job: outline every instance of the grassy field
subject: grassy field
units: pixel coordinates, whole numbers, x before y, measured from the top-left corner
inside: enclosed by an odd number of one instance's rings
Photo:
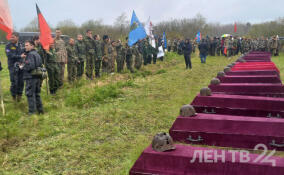
[[[172,53],[166,55],[166,61],[145,67],[141,70],[131,74],[127,72],[106,76],[94,81],[81,80],[72,85],[66,83],[56,96],[46,96],[45,83],[42,89],[42,95],[44,107],[46,114],[38,116],[27,117],[27,105],[26,98],[19,104],[13,104],[9,91],[9,82],[6,61],[3,48],[0,49],[1,59],[5,69],[0,73],[1,83],[4,93],[5,105],[7,112],[7,116],[0,116],[0,174],[62,174],[66,175],[85,174],[120,174],[125,175],[142,152],[151,142],[153,136],[158,132],[163,131],[167,133],[179,112],[179,108],[184,104],[190,103],[202,87],[207,86],[212,78],[216,76],[218,71],[223,70],[224,66],[234,61],[236,57],[229,60],[224,57],[208,57],[207,64],[201,64],[197,55],[193,55],[193,71],[185,70],[183,57]],[[284,57],[274,59],[280,69],[282,78],[284,77]]]

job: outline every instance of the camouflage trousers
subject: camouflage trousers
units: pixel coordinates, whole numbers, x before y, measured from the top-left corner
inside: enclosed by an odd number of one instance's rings
[[[93,75],[94,67],[94,56],[90,55],[87,55],[86,60],[86,74],[87,78],[92,79]]]
[[[60,72],[60,77],[59,75],[60,79],[60,86],[64,85],[63,84],[64,79],[65,67],[65,63],[63,62],[59,62],[58,64]]]
[[[114,56],[113,55],[110,59],[110,70],[111,72],[115,72],[115,63],[116,57]]]
[[[142,58],[140,54],[136,55],[135,54],[135,58],[134,67],[139,70],[141,68],[142,64]]]
[[[84,73],[84,61],[82,60],[81,59],[80,63],[77,64],[77,77],[82,77]]]
[[[68,77],[68,81],[71,82],[75,81],[77,74],[77,65],[73,63],[68,63],[67,65]]]
[[[110,58],[106,56],[104,56],[102,60],[102,72],[105,73],[110,73],[111,71],[111,63],[112,65],[111,60],[112,62],[111,58]]]
[[[95,63],[95,75],[96,77],[100,77],[100,72],[102,61],[101,59],[96,58]]]
[[[126,61],[127,69],[130,70],[131,73],[135,72],[134,71],[132,66],[133,62],[133,60],[132,55],[126,55]]]
[[[124,68],[124,63],[125,61],[123,56],[122,55],[118,55],[116,60],[117,66],[117,72],[121,72]]]
[[[46,67],[48,74],[48,79],[49,89],[51,93],[51,94],[55,93],[58,88],[59,88],[60,84],[60,80],[59,75],[60,77],[60,71],[58,65],[59,64],[53,63],[47,63]]]

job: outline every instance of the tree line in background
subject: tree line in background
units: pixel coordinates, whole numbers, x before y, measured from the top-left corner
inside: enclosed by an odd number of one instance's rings
[[[166,32],[168,38],[194,38],[199,29],[203,36],[220,36],[223,34],[231,34],[240,36],[257,37],[263,36],[268,37],[275,35],[284,36],[284,17],[272,21],[255,24],[247,23],[237,23],[237,33],[233,33],[234,29],[234,24],[207,23],[206,18],[201,15],[202,14],[198,14],[192,18],[176,19],[160,22],[154,25],[154,34],[160,36],[161,36],[164,31]],[[65,20],[60,22],[52,29],[55,30],[55,28],[60,28],[63,34],[74,37],[79,33],[84,34],[87,29],[93,30],[95,34],[103,35],[107,34],[113,39],[123,39],[128,35],[130,22],[127,15],[123,13],[116,18],[113,25],[107,25],[103,23],[103,20],[89,20],[85,22],[80,26],[77,25],[70,19]],[[24,28],[19,30],[21,32],[38,32],[38,22],[36,17]],[[0,41],[6,41],[5,34],[6,33],[0,32]]]

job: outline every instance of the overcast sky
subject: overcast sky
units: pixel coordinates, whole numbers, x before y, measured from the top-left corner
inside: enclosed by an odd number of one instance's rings
[[[72,20],[79,25],[88,20],[93,19],[95,20],[102,19],[105,24],[112,24],[117,16],[118,16],[125,12],[130,20],[132,11],[135,10],[136,14],[141,22],[147,21],[148,17],[151,16],[151,19],[154,24],[158,22],[176,18],[192,18],[198,13],[202,14],[206,18],[208,22],[231,23],[238,22],[246,22],[257,23],[265,21],[273,20],[279,17],[284,17],[284,0],[8,0],[13,21],[15,27],[18,30],[26,26],[30,21],[36,17],[36,12],[35,3],[37,3],[48,23],[55,27],[58,22],[68,19]]]

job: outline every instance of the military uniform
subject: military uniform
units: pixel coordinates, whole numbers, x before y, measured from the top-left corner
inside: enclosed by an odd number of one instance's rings
[[[86,46],[84,42],[82,41],[77,40],[77,42],[75,44],[75,48],[77,56],[78,56],[79,62],[77,65],[77,77],[82,77],[84,73],[84,63],[86,60]]]
[[[271,48],[271,54],[275,56],[277,56],[278,42],[279,41],[275,38],[272,39]]]
[[[50,48],[50,50],[46,52],[46,56],[44,60],[44,63],[48,73],[48,77],[49,89],[51,94],[55,94],[60,85],[60,70],[56,61],[57,61],[56,57],[56,53],[54,49]]]
[[[139,70],[141,68],[142,64],[142,57],[138,49],[138,45],[134,45],[136,46],[133,46],[133,55],[135,56],[134,67]]]
[[[106,42],[107,41],[104,41],[101,46],[102,46],[102,72],[105,73],[109,73],[111,72],[110,68],[111,70],[111,61],[112,57],[111,59],[112,55],[111,55],[112,53],[111,44]]]
[[[70,45],[70,43],[67,47],[68,62],[67,63],[68,78],[69,82],[73,82],[76,78],[77,74],[77,64],[79,61],[76,53],[75,46],[76,45]]]
[[[110,71],[111,72],[115,72],[115,62],[117,57],[117,53],[115,49],[111,43],[109,46],[109,50],[108,48],[110,56],[110,65],[109,63],[110,69],[109,67]]]
[[[42,103],[40,95],[41,91],[41,79],[32,75],[31,72],[37,68],[42,66],[42,59],[41,59],[39,54],[34,50],[32,50],[27,53],[27,56],[25,60],[23,69],[24,73],[24,79],[26,82],[26,94],[28,102],[29,110],[29,114],[33,114],[37,111],[36,110],[40,113],[43,113],[43,110]]]
[[[222,55],[221,54],[222,49],[221,40],[219,39],[217,39],[217,42],[216,47],[217,47],[216,51],[218,56]]]
[[[23,71],[21,70],[17,67],[14,66],[21,62],[22,62],[21,54],[24,53],[24,50],[21,44],[17,43],[18,44],[8,43],[6,46],[5,50],[7,58],[8,58],[8,66],[10,78],[11,85],[10,86],[10,92],[14,99],[17,97],[21,98],[21,97],[23,93],[24,84],[23,75]]]
[[[116,45],[117,59],[116,57],[117,67],[117,72],[121,72],[122,71],[124,67],[125,55],[125,50],[122,45],[121,43],[120,43]]]
[[[65,43],[60,37],[60,39],[56,39],[55,37],[54,41],[54,45],[56,52],[57,63],[58,63],[60,71],[60,86],[62,86],[63,85],[65,69],[65,65],[67,62],[67,53]]]
[[[92,79],[93,79],[94,63],[95,57],[94,40],[94,39],[87,36],[84,38],[84,42],[86,47],[86,74],[87,78]]]
[[[127,42],[125,48],[126,60],[126,64],[128,71],[129,69],[132,74],[134,71],[132,65],[133,67],[133,59],[132,55],[133,53],[132,48],[127,45]]]
[[[96,77],[100,77],[100,71],[102,60],[102,52],[101,45],[100,41],[96,40],[94,41],[95,55],[95,75]]]

